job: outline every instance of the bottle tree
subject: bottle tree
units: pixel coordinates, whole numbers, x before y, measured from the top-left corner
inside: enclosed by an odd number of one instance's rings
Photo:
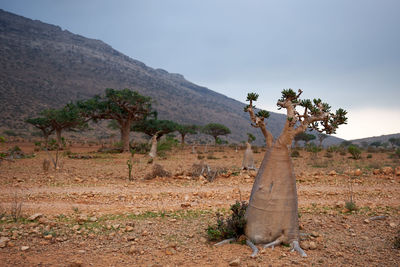
[[[77,104],[84,116],[91,119],[95,122],[102,119],[107,119],[114,120],[121,133],[122,150],[125,152],[129,151],[129,136],[132,122],[144,120],[151,112],[151,98],[140,94],[139,93],[128,89],[118,90],[107,88],[104,95],[97,95],[90,99],[83,101],[79,101]]]
[[[340,124],[346,124],[346,110],[338,109],[335,113],[331,113],[331,107],[319,99],[310,100],[306,99],[301,100],[300,96],[302,92],[299,88],[297,95],[292,89],[282,90],[282,97],[277,102],[278,109],[286,109],[286,120],[283,130],[277,139],[273,140],[272,135],[267,129],[264,119],[267,118],[265,110],[255,114],[253,103],[259,96],[253,93],[248,94],[247,101],[251,102],[245,109],[249,114],[253,126],[260,128],[266,139],[267,151],[256,176],[251,193],[248,207],[246,211],[246,226],[245,231],[247,238],[247,243],[253,248],[253,256],[257,254],[258,250],[253,244],[261,244],[265,247],[269,247],[283,243],[290,244],[294,250],[299,252],[303,256],[307,256],[299,245],[299,233],[298,210],[296,183],[293,166],[290,158],[289,149],[295,136],[309,128],[330,134],[334,133]]]
[[[169,120],[159,120],[156,118],[154,119],[149,119],[138,121],[133,123],[131,127],[131,130],[137,132],[141,132],[149,136],[149,137],[153,137],[155,134],[158,140],[164,135],[171,133],[177,130],[179,125],[173,121]]]

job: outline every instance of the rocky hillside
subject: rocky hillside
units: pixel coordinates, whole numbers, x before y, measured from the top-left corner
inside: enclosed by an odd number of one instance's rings
[[[224,124],[232,130],[229,140],[238,142],[245,139],[247,131],[254,133],[262,139],[258,131],[250,127],[248,116],[242,111],[245,104],[188,81],[181,74],[173,74],[161,69],[154,69],[117,51],[110,46],[98,40],[90,39],[72,33],[59,27],[23,17],[4,11],[0,10],[0,111],[1,117],[0,124],[1,130],[12,129],[23,132],[28,126],[23,122],[26,117],[35,115],[43,109],[50,107],[60,107],[68,102],[91,97],[96,94],[101,94],[107,88],[121,89],[128,88],[152,97],[160,118],[173,120],[178,122],[202,125],[212,122],[216,122]],[[285,116],[273,113],[268,121],[269,127],[275,136],[281,131]],[[326,140],[328,142],[337,140],[333,137]]]
[[[370,137],[366,138],[350,140],[353,144],[356,144],[361,145],[365,142],[367,143],[365,144],[370,144],[374,142],[388,143],[390,144],[389,139],[392,138],[400,138],[400,133],[396,133],[398,134],[393,134],[377,136]]]

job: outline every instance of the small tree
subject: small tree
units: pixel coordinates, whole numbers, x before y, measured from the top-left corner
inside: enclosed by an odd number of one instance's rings
[[[298,133],[294,138],[295,143],[295,147],[297,147],[297,142],[299,141],[303,141],[305,142],[305,146],[307,146],[308,142],[312,140],[316,139],[315,135],[306,133],[307,132],[300,132],[302,133]]]
[[[185,136],[188,134],[197,134],[197,132],[198,126],[194,125],[187,125],[181,124],[183,125],[178,125],[177,130],[180,133],[181,137],[181,145],[184,146],[185,142]]]
[[[292,89],[282,90],[282,96],[277,103],[278,108],[286,109],[287,118],[281,134],[274,143],[272,135],[267,129],[264,120],[260,113],[255,114],[253,103],[258,98],[258,94],[248,94],[247,99],[250,103],[244,110],[249,113],[253,126],[260,128],[265,138],[268,149],[265,155],[254,182],[250,197],[249,205],[246,211],[246,226],[245,231],[247,242],[253,249],[253,256],[257,254],[258,250],[253,244],[263,244],[268,247],[284,243],[290,243],[293,249],[299,252],[303,256],[307,256],[299,245],[299,230],[296,180],[292,163],[289,154],[289,148],[295,136],[309,128],[329,134],[335,133],[339,125],[347,123],[346,111],[339,109],[334,113],[330,113],[330,106],[319,99],[309,100],[310,99],[300,100],[301,90],[296,94]],[[303,109],[299,112],[297,108]]]
[[[87,120],[81,116],[80,111],[76,105],[70,103],[60,109],[47,109],[41,112],[41,114],[50,126],[56,133],[56,137],[57,143],[60,149],[62,146],[62,134],[61,136],[63,130],[72,130],[78,128],[83,128],[87,126]]]
[[[149,119],[147,120],[143,120],[135,122],[132,124],[131,129],[133,131],[140,132],[144,133],[150,137],[155,136],[153,135],[157,134],[157,140],[158,140],[164,135],[173,132],[177,130],[179,126],[178,124],[172,121],[168,120]]]
[[[329,137],[329,135],[323,133],[319,133],[317,134],[319,142],[319,147],[322,147],[322,144],[325,139]]]
[[[218,136],[227,135],[231,133],[230,129],[227,127],[221,124],[215,123],[209,123],[202,128],[202,133],[209,135],[210,135],[214,138],[215,142],[215,146],[217,143],[217,138]]]
[[[95,122],[101,119],[108,119],[115,120],[121,133],[122,151],[129,151],[129,137],[131,126],[134,121],[140,121],[145,119],[151,112],[151,98],[142,95],[137,92],[128,89],[118,90],[108,88],[102,96],[98,95],[86,101],[79,101],[77,104],[82,113],[85,117],[93,119]]]
[[[356,160],[361,158],[361,151],[358,146],[354,145],[350,145],[349,147],[348,145],[348,152],[351,154],[353,159],[357,159]]]
[[[55,129],[52,126],[52,125],[48,119],[44,117],[38,117],[34,118],[30,118],[26,120],[26,122],[41,130],[45,143],[45,147],[47,147],[48,143],[48,137],[53,133]]]
[[[254,142],[256,139],[256,138],[253,134],[249,133],[247,133],[248,137],[248,138],[247,142],[250,143]]]

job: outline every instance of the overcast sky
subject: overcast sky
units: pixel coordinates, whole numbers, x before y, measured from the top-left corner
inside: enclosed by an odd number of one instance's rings
[[[276,111],[276,102],[283,88],[303,89],[305,98],[320,98],[329,103],[335,109],[341,107],[349,111],[349,123],[337,130],[337,137],[352,139],[400,132],[400,1],[394,0],[333,0],[329,1],[289,0],[270,1],[264,0],[119,0],[0,0],[0,8],[30,18],[57,25],[74,33],[104,41],[121,52],[154,68],[162,68],[170,72],[182,74],[188,80],[243,102],[248,92],[258,92],[260,96],[257,106],[272,111]]]

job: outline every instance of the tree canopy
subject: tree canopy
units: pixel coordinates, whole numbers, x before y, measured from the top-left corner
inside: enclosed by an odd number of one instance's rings
[[[149,120],[144,120],[138,121],[132,124],[131,129],[133,131],[140,132],[144,133],[150,137],[156,134],[157,134],[157,139],[159,139],[164,135],[173,132],[177,130],[179,126],[177,123],[170,120],[169,120],[147,119]]]
[[[209,123],[202,128],[202,133],[209,135],[211,135],[215,140],[215,144],[217,140],[217,137],[223,135],[227,135],[231,133],[230,129],[224,125],[216,123]]]
[[[28,123],[41,130],[42,133],[45,140],[46,145],[47,147],[48,138],[54,131],[55,130],[52,126],[49,119],[45,117],[37,117],[35,118],[29,118],[25,121]]]
[[[121,132],[121,140],[123,144],[123,151],[129,151],[129,135],[132,122],[144,120],[147,116],[151,114],[151,98],[140,94],[138,92],[128,89],[118,90],[107,88],[104,95],[97,95],[90,99],[83,101],[78,101],[77,105],[81,110],[82,113],[85,117],[90,118],[95,121],[102,119],[111,119],[116,121]]]

